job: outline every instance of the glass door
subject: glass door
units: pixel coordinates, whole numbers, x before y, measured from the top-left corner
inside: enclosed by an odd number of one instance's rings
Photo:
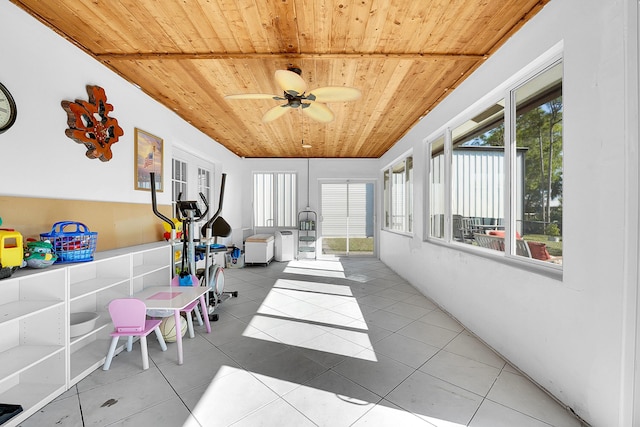
[[[349,256],[360,255],[373,256],[375,249],[375,223],[374,182],[367,182],[340,181],[342,182],[327,182],[321,183],[321,231],[322,255],[336,255]]]

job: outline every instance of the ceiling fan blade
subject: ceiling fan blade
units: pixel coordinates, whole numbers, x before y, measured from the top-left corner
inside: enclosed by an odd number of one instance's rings
[[[306,92],[307,86],[305,82],[300,75],[294,72],[287,70],[277,70],[275,73],[275,78],[277,82],[284,92],[290,93],[292,95],[300,95]]]
[[[335,86],[329,86],[327,87],[323,87],[312,90],[308,96],[313,95],[316,97],[315,101],[324,103],[331,102],[336,102],[353,101],[359,99],[361,96],[361,91],[358,89],[353,87]]]
[[[279,105],[270,109],[266,112],[262,118],[262,120],[264,123],[272,121],[280,117],[289,111],[290,109],[287,104],[283,104],[285,105]]]
[[[228,99],[282,99],[282,98],[276,95],[269,94],[255,93],[249,93],[245,94],[237,94],[227,95],[223,98]]]
[[[303,108],[302,112],[311,118],[319,122],[326,123],[330,122],[334,120],[334,113],[324,104],[316,102],[308,102],[306,101],[302,104]]]

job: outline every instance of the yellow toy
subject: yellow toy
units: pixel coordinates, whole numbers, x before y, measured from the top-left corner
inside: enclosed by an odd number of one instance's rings
[[[174,223],[175,227],[176,234],[176,238],[179,239],[182,237],[183,224],[180,220],[176,218],[172,218],[171,221]],[[170,225],[165,222],[163,222],[163,226],[165,231],[164,236],[165,239],[168,240],[171,238],[171,229]]]
[[[11,229],[0,229],[0,279],[7,278],[11,276],[15,271],[23,265],[23,238],[21,234]],[[0,217],[0,225],[3,223]]]

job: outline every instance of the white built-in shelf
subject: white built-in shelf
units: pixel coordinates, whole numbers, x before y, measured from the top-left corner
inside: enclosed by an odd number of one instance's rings
[[[22,382],[0,394],[0,401],[4,403],[19,404],[23,407],[23,412],[12,418],[2,425],[2,427],[11,427],[18,426],[26,418],[34,413],[43,406],[43,401],[48,402],[66,390],[66,383],[62,381],[60,382],[50,383]]]
[[[153,273],[168,268],[167,264],[145,264],[143,265],[134,266],[133,271],[133,278],[138,278],[138,277]]]
[[[5,378],[14,375],[19,374],[45,359],[65,350],[64,346],[27,345],[26,345],[21,345],[9,349],[0,353],[0,378]]]
[[[118,276],[112,277],[100,277],[79,282],[71,285],[70,288],[70,300],[74,300],[109,288],[123,283],[128,281],[130,277]]]
[[[93,261],[56,265],[43,269],[20,269],[10,277],[0,280],[0,343],[0,398],[0,402],[22,405],[23,411],[2,425],[2,427],[14,427],[103,364],[110,343],[111,319],[105,308],[113,298],[130,296],[137,287],[171,280],[171,248],[168,244],[161,242],[97,253]],[[99,312],[100,316],[92,330],[81,336],[69,338],[70,313],[79,311]],[[116,351],[122,351],[124,343]]]
[[[70,356],[71,362],[70,383],[75,384],[97,368],[103,365],[111,340],[109,339],[97,339],[77,350],[73,351]],[[121,340],[122,344],[119,346],[119,350],[123,349],[125,340]]]
[[[0,305],[0,324],[11,321],[18,320],[36,314],[40,313],[48,309],[64,305],[64,301],[45,301],[21,300],[19,301],[14,301],[6,304]]]
[[[99,316],[93,329],[85,334],[75,337],[70,337],[70,343],[72,346],[76,343],[98,332],[108,328],[110,332],[112,329],[112,325],[110,316],[108,312],[98,312]]]

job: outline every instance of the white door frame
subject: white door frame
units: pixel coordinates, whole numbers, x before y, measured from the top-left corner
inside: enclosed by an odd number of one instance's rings
[[[318,179],[318,186],[319,224],[318,230],[319,244],[322,245],[323,231],[323,222],[322,189],[322,185],[326,183],[341,184],[339,183],[351,184],[373,184],[373,237],[374,241],[373,248],[373,253],[372,257],[378,258],[378,220],[377,215],[378,203],[378,199],[376,195],[377,187],[377,179],[372,179],[363,178],[359,179]],[[322,254],[322,249],[320,248],[320,254]]]

